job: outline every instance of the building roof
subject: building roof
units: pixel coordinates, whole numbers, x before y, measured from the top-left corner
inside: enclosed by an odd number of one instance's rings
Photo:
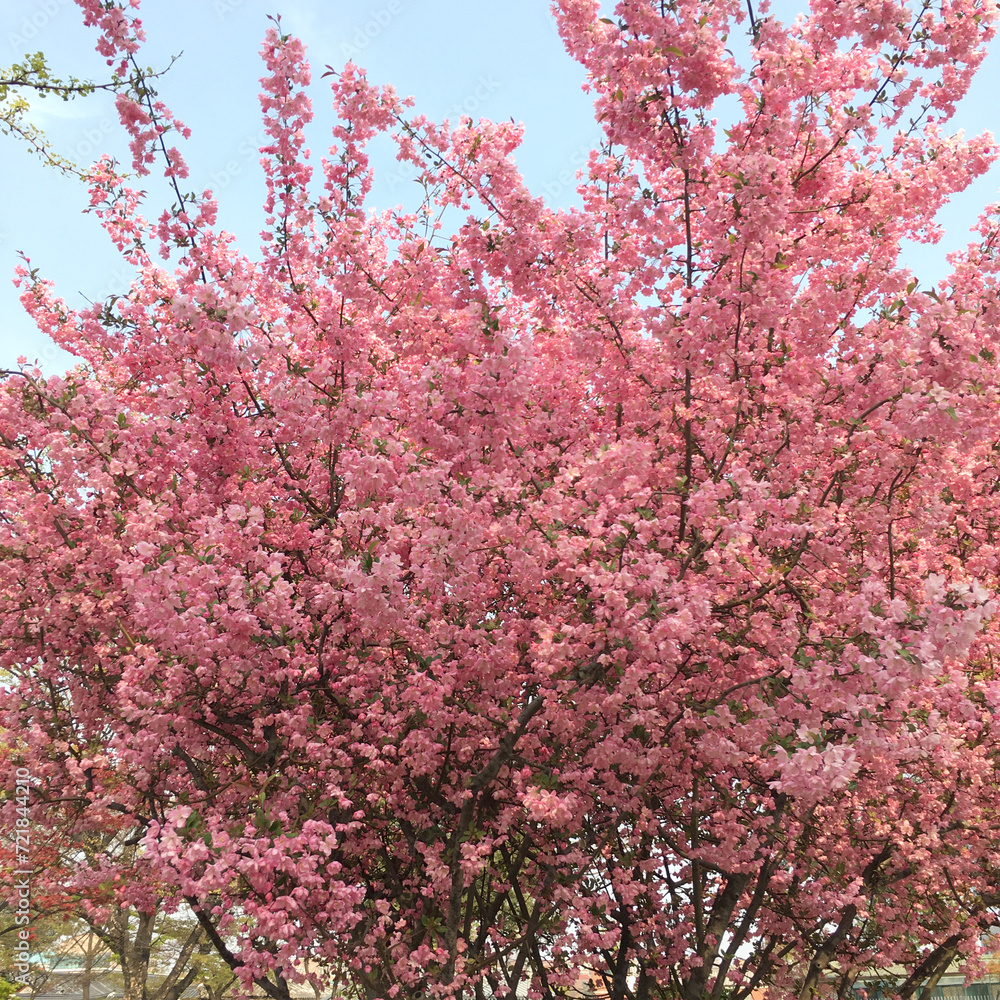
[[[49,972],[39,988],[25,987],[18,991],[17,997],[22,1000],[84,1000],[84,987],[89,978],[89,1000],[121,1000],[123,993],[121,976],[108,969],[93,970],[75,969],[54,969]],[[181,1000],[193,1000],[203,995],[198,985],[191,985],[180,994]],[[150,974],[147,979],[148,986],[153,992],[164,980],[166,976]]]

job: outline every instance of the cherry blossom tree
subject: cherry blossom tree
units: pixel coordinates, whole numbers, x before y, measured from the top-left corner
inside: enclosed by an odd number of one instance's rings
[[[324,72],[340,120],[317,170],[307,156],[311,74],[301,42],[272,27],[262,48],[267,229],[253,257],[217,228],[214,197],[182,193],[188,171],[172,137],[186,133],[138,69],[139,21],[116,3],[77,0],[124,86],[117,103],[140,178],[159,160],[177,201],[153,220],[141,214],[148,198],[106,157],[89,172],[91,207],[138,278],[119,298],[73,310],[29,264],[18,273],[24,307],[80,365],[62,377],[22,364],[0,391],[0,664],[9,677],[0,696],[11,759],[35,776],[33,816],[56,839],[127,830],[139,851],[33,877],[143,907],[187,904],[245,987],[282,1000],[302,977],[349,997],[571,996],[586,976],[620,999],[847,996],[860,973],[900,966],[900,997],[926,996],[956,956],[974,961],[998,900],[995,626],[1000,490],[998,217],[989,207],[946,281],[926,288],[899,262],[901,241],[937,239],[936,212],[997,157],[992,137],[951,135],[946,125],[994,33],[993,0],[818,0],[792,25],[728,0],[624,0],[604,19],[595,0],[557,0],[553,10],[567,48],[585,69],[605,138],[581,177],[582,208],[555,212],[527,189],[514,164],[521,128],[485,120],[432,123],[352,64]],[[418,206],[372,210],[368,142],[387,134],[427,195]],[[735,96],[743,116],[725,130],[711,116],[714,103]]]

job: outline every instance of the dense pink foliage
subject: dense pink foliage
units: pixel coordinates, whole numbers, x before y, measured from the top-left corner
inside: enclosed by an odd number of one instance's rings
[[[0,700],[11,760],[38,776],[36,818],[66,842],[96,833],[141,839],[143,853],[123,881],[115,855],[50,880],[100,899],[188,901],[246,983],[281,999],[307,959],[344,994],[362,998],[565,993],[584,969],[603,980],[613,999],[744,997],[763,984],[777,997],[845,994],[860,971],[901,964],[908,998],[959,954],[975,955],[997,896],[996,590],[1000,504],[1000,324],[996,217],[988,212],[947,282],[925,289],[898,262],[900,241],[936,238],[935,212],[996,158],[993,139],[951,136],[945,126],[993,31],[995,2],[818,1],[792,26],[767,17],[751,25],[729,0],[621,0],[613,19],[599,18],[597,0],[559,0],[554,10],[567,47],[586,69],[607,143],[590,157],[579,210],[554,212],[524,187],[513,160],[521,129],[484,120],[434,125],[352,65],[328,76],[340,122],[319,172],[306,159],[310,74],[301,43],[272,29],[263,47],[267,232],[255,258],[218,230],[210,193],[150,222],[109,159],[92,171],[92,206],[139,277],[120,299],[85,311],[69,310],[34,271],[19,274],[25,308],[82,365],[62,378],[25,366],[0,387],[0,664],[12,677]],[[368,139],[388,132],[429,195],[414,212],[368,210]],[[183,160],[159,144],[175,122],[164,107],[127,91],[118,103],[139,173],[166,154],[168,176],[183,176]],[[78,0],[109,58],[131,53],[142,30],[113,5]],[[723,134],[709,112],[720,95],[736,95],[745,116]],[[753,37],[747,67],[728,52],[740,33]],[[451,230],[424,223],[450,206]]]

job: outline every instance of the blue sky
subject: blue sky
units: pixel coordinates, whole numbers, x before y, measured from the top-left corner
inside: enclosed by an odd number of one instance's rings
[[[162,98],[194,132],[184,151],[191,170],[189,189],[215,188],[220,202],[220,224],[237,234],[244,249],[254,251],[261,223],[262,175],[257,162],[261,131],[257,100],[261,64],[257,53],[271,14],[280,12],[285,28],[305,40],[314,70],[314,150],[325,150],[330,118],[319,74],[327,63],[339,68],[349,57],[367,68],[373,82],[393,83],[399,92],[416,97],[416,110],[436,119],[464,114],[524,122],[527,133],[517,161],[530,187],[561,206],[575,201],[573,174],[599,136],[589,97],[580,90],[584,71],[564,53],[545,0],[359,0],[144,0],[141,13],[149,37],[142,61],[158,69],[183,52],[159,86]],[[45,167],[11,139],[0,137],[0,180],[6,193],[0,208],[0,367],[10,367],[22,353],[50,372],[62,370],[72,360],[37,332],[23,313],[10,280],[22,249],[71,306],[102,298],[127,286],[128,273],[93,218],[81,212],[88,200],[82,184]],[[0,66],[8,66],[27,52],[44,51],[55,71],[85,78],[103,79],[107,68],[93,50],[93,34],[83,28],[73,0],[4,0],[0,6]],[[38,101],[37,118],[59,150],[84,165],[106,150],[128,162],[110,98],[100,94],[72,102]],[[946,274],[945,254],[968,243],[968,230],[984,204],[998,199],[1000,169],[954,200],[941,217],[948,234],[939,246],[908,249],[907,262],[927,285]],[[996,45],[954,124],[970,132],[997,127],[995,94],[1000,92],[1000,45]],[[372,203],[379,207],[407,200],[408,186],[389,153],[376,161],[378,177]],[[146,179],[152,216],[171,201],[163,180],[153,174]],[[785,18],[795,9],[785,0],[779,13]]]

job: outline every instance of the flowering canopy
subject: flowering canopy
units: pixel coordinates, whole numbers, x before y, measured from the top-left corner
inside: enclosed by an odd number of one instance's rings
[[[936,239],[935,212],[996,158],[992,138],[951,136],[945,126],[994,32],[994,0],[819,0],[791,26],[726,0],[622,0],[606,20],[594,0],[558,0],[553,7],[565,45],[586,69],[606,142],[590,156],[578,209],[554,212],[524,186],[512,159],[522,132],[511,122],[430,123],[351,64],[327,75],[340,124],[318,172],[306,156],[310,74],[301,42],[272,28],[263,47],[267,231],[257,258],[216,228],[213,196],[181,197],[184,161],[167,140],[184,128],[154,98],[134,63],[140,24],[117,4],[78,0],[108,59],[133,80],[117,104],[140,176],[160,157],[180,200],[153,222],[140,215],[143,198],[107,158],[90,173],[91,206],[138,277],[121,297],[86,310],[69,309],[35,271],[21,269],[22,302],[42,329],[81,362],[63,378],[23,366],[0,389],[0,665],[11,675],[0,706],[12,757],[38,777],[36,816],[62,838],[125,837],[142,848],[128,867],[110,850],[64,876],[93,900],[187,901],[244,984],[281,1000],[295,978],[319,974],[345,996],[570,995],[583,973],[617,1000],[743,998],[765,984],[778,996],[845,995],[861,971],[900,964],[905,999],[932,985],[957,954],[974,956],[996,900],[998,788],[994,666],[1000,471],[997,219],[988,212],[947,282],[925,289],[899,263],[900,241]],[[367,142],[387,133],[428,194],[418,210],[370,211]],[[744,116],[725,131],[710,116],[721,96],[737,97]],[[751,39],[745,67],[726,48],[740,31]],[[465,215],[448,231],[432,221],[446,207]]]

